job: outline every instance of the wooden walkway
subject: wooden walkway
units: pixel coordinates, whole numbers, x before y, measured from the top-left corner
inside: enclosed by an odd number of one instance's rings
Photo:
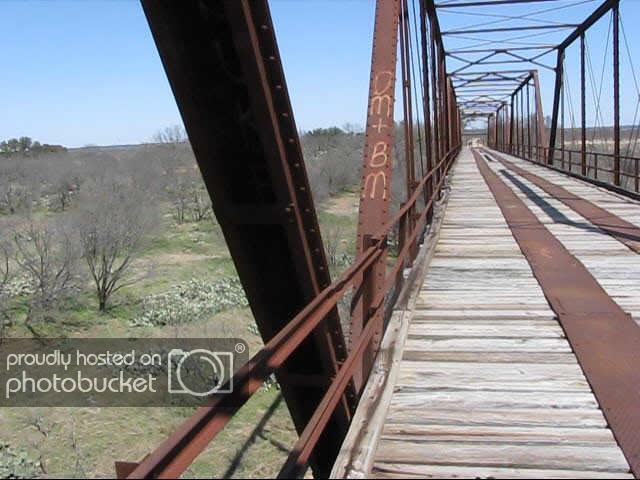
[[[421,288],[409,309],[393,319],[379,361],[387,361],[392,366],[374,371],[333,473],[334,477],[557,478],[632,478],[629,466],[604,417],[567,339],[478,168],[469,150],[464,149],[452,174],[450,195],[436,244]],[[640,256],[523,178],[508,172],[497,162],[488,161],[489,165],[563,245],[580,260],[619,306],[640,322]],[[640,226],[640,203],[504,154],[507,159],[599,205]]]

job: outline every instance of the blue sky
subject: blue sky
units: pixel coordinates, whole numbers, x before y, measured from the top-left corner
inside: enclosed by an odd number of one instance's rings
[[[72,146],[138,143],[148,141],[157,130],[180,122],[180,118],[140,5],[134,0],[71,1],[59,0],[0,0],[0,42],[3,60],[0,72],[0,139],[27,135],[44,142]],[[271,8],[298,127],[305,130],[348,123],[364,125],[365,120],[375,0],[270,0]],[[623,0],[623,16],[632,47],[640,41],[633,27],[637,23],[640,0]],[[595,40],[593,48],[594,59],[599,55],[602,42]],[[598,1],[585,8],[587,12],[599,5]],[[544,79],[542,84],[548,89],[550,80]],[[544,98],[546,109],[551,99]],[[455,26],[455,18],[447,24]]]

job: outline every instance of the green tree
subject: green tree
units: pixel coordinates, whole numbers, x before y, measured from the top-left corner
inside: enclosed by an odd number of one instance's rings
[[[19,138],[18,143],[19,141],[19,152],[22,153],[26,153],[30,151],[33,143],[32,139],[29,137],[24,136]]]

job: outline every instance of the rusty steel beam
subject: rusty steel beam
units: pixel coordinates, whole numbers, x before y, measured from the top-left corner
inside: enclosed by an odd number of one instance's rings
[[[216,217],[219,222],[263,339],[267,343],[330,282],[329,272],[273,28],[266,0],[237,0],[186,2],[143,0],[142,4],[211,199]],[[297,431],[303,430],[347,353],[337,311],[334,307],[318,328],[284,364],[278,379]],[[313,471],[320,475],[327,474],[348,427],[355,401],[353,388],[348,388],[331,422],[330,433],[322,438],[312,460]],[[303,385],[288,380],[307,375],[323,379],[320,385]]]
[[[449,75],[455,75],[460,73],[464,70],[477,65],[486,64],[485,61],[494,56],[497,55],[497,52],[492,52],[481,58],[473,61],[461,58],[453,55],[448,55],[453,58],[459,61],[467,64],[450,73]]]
[[[526,205],[486,163],[474,149],[476,163],[503,214],[515,239],[528,262],[550,305],[556,314],[565,334],[594,393],[602,411],[636,478],[640,477],[640,372],[640,328],[630,316],[606,292],[585,266],[549,231]]]
[[[585,40],[585,34],[583,31],[580,37],[580,70],[581,74],[580,86],[581,108],[581,174],[585,177],[587,172],[586,163],[586,68],[585,55],[586,51]],[[562,146],[563,150],[564,146]]]
[[[450,126],[448,120],[448,115],[447,110],[449,99],[445,78],[446,78],[444,60],[442,56],[438,55],[438,77],[440,93],[440,106],[442,123],[441,124],[441,155],[444,155],[447,150],[447,147],[449,143],[449,130]],[[440,37],[437,41],[441,41]],[[438,43],[439,47],[440,43]]]
[[[554,1],[559,1],[557,0],[496,0],[492,1],[486,0],[481,0],[479,1],[460,2],[454,3],[440,3],[436,4],[436,8],[445,8],[468,7],[484,6],[507,5],[511,5],[527,3],[547,2]]]
[[[549,146],[548,144],[549,152],[546,161],[547,165],[553,165],[554,157],[554,152],[556,140],[558,120],[558,115],[561,90],[563,89],[564,73],[564,64],[565,50],[558,50],[555,79],[554,92],[554,99],[552,113],[552,121],[550,131]],[[562,145],[562,149],[564,149],[564,145]]]
[[[423,104],[425,128],[426,156],[426,167],[428,173],[433,167],[435,157],[433,145],[430,98],[430,87],[428,49],[427,20],[425,0],[419,0],[420,16],[420,23],[423,70]],[[425,189],[426,198],[430,198],[434,189],[434,182],[432,177]],[[432,217],[433,209],[429,208],[428,219],[430,221]]]
[[[444,31],[443,30],[442,35],[463,35],[472,34],[493,33],[513,31],[543,30],[554,29],[566,29],[579,27],[579,25],[573,24],[555,24],[553,25],[527,25],[516,27],[484,28],[486,29],[468,29]]]
[[[548,50],[547,54],[554,50],[555,50],[556,46],[551,44],[541,44],[537,46],[515,47],[501,48],[467,49],[463,49],[449,50],[444,53],[447,55],[459,54],[472,53],[487,53],[491,52],[500,53],[505,53],[508,51],[516,51],[539,50]]]
[[[613,16],[613,83],[614,105],[614,184],[619,187],[621,183],[620,172],[620,72],[619,49],[619,0],[614,3],[612,8]]]
[[[560,94],[560,121],[561,129],[560,134],[561,156],[561,168],[564,169],[565,165],[565,138],[566,134],[565,129],[565,88],[562,84]],[[597,178],[597,169],[595,177]]]
[[[361,188],[357,237],[357,258],[369,247],[371,238],[390,217],[389,213],[391,196],[392,153],[394,142],[394,112],[398,31],[400,8],[400,0],[377,0],[376,7],[372,60]],[[384,318],[379,310],[373,318],[369,318],[369,312],[375,298],[383,289],[387,250],[385,250],[369,276],[359,278],[358,287],[363,289],[362,295],[355,296],[351,309],[351,345],[355,345],[362,333],[367,319],[375,324],[372,340],[364,356],[361,367],[355,376],[356,387],[359,391],[365,382],[382,338]]]
[[[618,5],[620,0],[605,0],[596,10],[569,35],[558,46],[558,52],[563,51],[576,40],[580,37],[579,36],[594,24],[616,5]]]
[[[526,108],[527,116],[527,153],[529,158],[531,158],[531,123],[530,100],[530,83],[526,83],[526,96],[527,110]]]
[[[538,139],[537,144],[539,153],[546,145],[547,141],[546,136],[546,129],[544,123],[544,115],[541,97],[541,93],[539,79],[538,71],[533,69],[532,75],[535,92],[536,112],[536,116],[538,135]]]
[[[518,94],[520,99],[520,106],[519,110],[520,122],[520,130],[521,136],[520,141],[522,156],[524,156],[525,138],[525,127],[524,123],[525,119],[524,98],[524,94],[522,86]]]
[[[458,74],[452,75],[454,74],[448,74],[449,76],[456,77],[462,77],[472,75],[488,75],[503,76],[511,74],[522,74],[519,76],[525,75],[530,73],[531,69],[515,69],[513,70],[509,70],[487,71],[480,71],[466,72]]]
[[[436,163],[441,158],[442,152],[440,147],[441,143],[440,126],[440,114],[438,94],[439,86],[437,71],[436,47],[437,35],[437,28],[435,12],[435,8],[428,8],[433,6],[432,1],[427,1],[425,8],[429,20],[430,28],[431,77],[432,97],[432,101],[434,120],[434,128],[435,150]],[[439,179],[436,175],[436,181]]]
[[[513,142],[515,135],[515,97],[512,93],[510,101],[510,111],[509,134],[509,140],[508,145],[510,153],[513,153]]]
[[[403,102],[405,142],[405,175],[407,196],[412,191],[416,183],[415,164],[415,150],[413,116],[411,72],[412,67],[411,52],[411,36],[410,23],[407,0],[402,0],[401,4],[400,43],[402,84],[403,88]],[[406,231],[412,231],[415,223],[415,208],[413,208],[406,219],[406,225],[401,225],[399,239],[399,247],[403,248],[406,237]],[[417,254],[417,244],[412,247],[412,252]],[[410,263],[414,260],[410,258]]]

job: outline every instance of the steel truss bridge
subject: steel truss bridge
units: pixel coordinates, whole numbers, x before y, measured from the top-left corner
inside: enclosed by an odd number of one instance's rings
[[[299,437],[280,473],[281,478],[301,477],[310,469],[315,477],[485,477],[640,478],[640,216],[638,136],[638,91],[621,92],[621,62],[627,61],[636,80],[619,0],[401,0],[377,0],[355,262],[338,279],[331,279],[267,0],[141,0],[219,222],[265,345],[234,377],[233,393],[210,397],[191,417],[145,458],[115,463],[120,478],[169,478],[181,475],[271,374],[276,375]],[[392,162],[403,161],[407,195],[397,212],[391,209]],[[353,295],[349,332],[343,332],[336,303],[350,291]],[[485,120],[482,143],[469,141],[462,125]],[[621,105],[636,107],[631,127],[621,127]],[[401,120],[404,148],[397,149],[394,126]],[[543,113],[543,96],[554,94],[550,118]],[[398,234],[398,256],[389,256],[389,237]],[[592,55],[599,48],[604,50],[601,73]],[[402,100],[402,118],[394,118],[396,100]],[[554,92],[544,90],[541,77],[550,78]]]

